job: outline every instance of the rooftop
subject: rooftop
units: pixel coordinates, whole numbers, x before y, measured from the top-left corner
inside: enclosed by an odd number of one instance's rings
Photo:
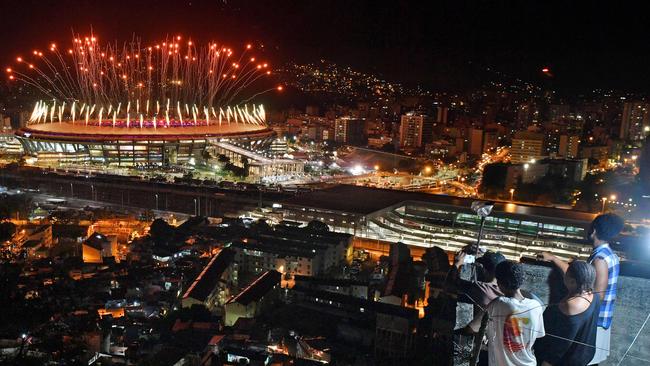
[[[224,248],[210,260],[188,289],[183,296],[184,299],[190,297],[200,301],[205,301],[220,280],[223,274],[233,261],[236,252],[231,249]]]
[[[461,212],[473,213],[471,205],[476,199],[433,194],[348,185],[337,185],[332,187],[299,194],[284,200],[283,204],[342,212],[363,215],[369,215],[376,212],[404,202],[421,202],[435,205],[452,207]],[[565,220],[588,223],[595,219],[595,214],[586,212],[548,207],[518,204],[506,202],[496,202],[493,211],[493,215],[502,216],[529,216],[545,218],[550,221]]]
[[[266,272],[259,277],[237,295],[229,300],[228,303],[233,303],[235,302],[243,305],[247,305],[252,302],[258,301],[262,298],[275,286],[281,282],[281,273],[275,270],[271,270]]]
[[[219,137],[236,136],[241,134],[262,133],[271,133],[270,129],[265,125],[234,123],[224,123],[220,125],[216,123],[209,125],[158,128],[120,127],[87,125],[82,122],[73,123],[65,122],[61,123],[52,123],[32,124],[17,131],[17,135],[26,137],[47,138],[53,139],[58,138],[69,140],[122,139],[158,139],[162,140],[169,139],[200,137]]]
[[[107,243],[109,242],[108,238],[105,235],[95,232],[89,236],[84,242],[84,244],[100,250],[102,249],[102,245],[103,243]]]

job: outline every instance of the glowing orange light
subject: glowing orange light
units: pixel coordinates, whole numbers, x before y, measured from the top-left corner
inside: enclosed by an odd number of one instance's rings
[[[13,74],[12,76],[11,74],[9,77],[10,80],[13,80],[14,78]]]
[[[176,36],[177,40],[181,40],[181,36],[177,36],[177,38]]]
[[[52,43],[51,46],[51,48],[56,48],[56,44],[54,43]]]
[[[249,49],[251,49],[252,45],[251,44],[247,44],[246,48]]]
[[[29,68],[34,68],[34,66],[35,65],[31,64],[30,63]]]
[[[267,71],[266,74],[269,75],[272,73],[269,71]]]
[[[545,67],[543,69],[542,67],[542,72],[544,73],[548,73],[550,71],[549,68]]]
[[[6,70],[8,73],[12,72],[12,69],[11,68],[7,68]]]
[[[283,91],[283,85],[282,87],[281,85],[277,87],[278,92],[279,91]]]
[[[253,57],[249,60],[252,62],[256,61],[255,60],[255,58]]]

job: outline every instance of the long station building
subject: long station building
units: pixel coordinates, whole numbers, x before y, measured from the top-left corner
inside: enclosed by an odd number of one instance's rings
[[[328,224],[334,231],[352,234],[369,242],[376,241],[379,248],[380,243],[400,242],[417,247],[430,247],[437,246],[448,251],[456,251],[469,244],[476,243],[481,220],[470,207],[474,199],[346,185],[338,185],[332,187],[301,194],[284,201],[281,208],[277,208],[284,220],[302,223],[318,220]],[[490,216],[486,217],[481,244],[489,249],[500,251],[509,258],[534,257],[539,251],[550,251],[564,258],[588,258],[592,248],[586,239],[586,234],[595,214],[549,207],[532,206],[505,202],[496,202]]]

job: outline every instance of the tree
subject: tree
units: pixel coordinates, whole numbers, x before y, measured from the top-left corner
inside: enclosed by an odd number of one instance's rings
[[[150,227],[149,236],[157,243],[162,243],[167,241],[171,238],[175,231],[173,227],[168,224],[167,222],[162,219],[158,218],[153,221]]]
[[[315,232],[329,232],[329,230],[330,230],[328,225],[320,221],[316,220],[313,220],[308,223],[307,228],[308,229]]]
[[[28,215],[31,209],[31,205],[32,203],[31,198],[24,194],[15,194],[11,195],[6,195],[0,196],[0,219],[19,218],[27,218]]]
[[[220,154],[217,156],[217,160],[222,163],[229,163],[230,161],[230,159],[226,156],[224,154]]]
[[[0,223],[0,242],[3,242],[11,239],[15,233],[16,231],[16,225],[11,222],[7,221],[5,222]]]

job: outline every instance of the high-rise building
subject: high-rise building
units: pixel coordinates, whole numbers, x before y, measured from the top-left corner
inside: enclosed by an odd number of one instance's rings
[[[483,131],[484,130],[480,129],[473,128],[468,131],[468,154],[475,156],[479,156],[482,154],[483,140]]]
[[[346,117],[340,117],[335,120],[334,140],[337,142],[352,145],[363,145],[366,143],[365,130],[365,120],[356,118]]]
[[[620,138],[624,140],[642,141],[650,128],[650,104],[643,102],[625,102],[623,105],[623,110],[619,135]]]
[[[650,194],[650,137],[646,137],[643,147],[639,163],[639,170],[638,177],[642,190],[642,192],[646,195]]]
[[[446,107],[439,106],[437,109],[437,115],[436,122],[446,125],[448,120],[448,113],[449,109]]]
[[[559,139],[559,148],[557,154],[558,156],[567,158],[572,159],[578,157],[578,149],[580,141],[580,137],[577,135],[561,135]]]
[[[399,140],[401,149],[415,149],[423,147],[427,143],[432,141],[433,135],[433,128],[434,120],[426,115],[416,114],[412,112],[401,116],[401,119]]]
[[[559,123],[569,118],[570,114],[570,106],[563,104],[554,104],[549,106],[549,114],[548,118],[551,123]]]
[[[540,133],[525,131],[521,131],[516,133],[512,140],[512,146],[510,151],[511,155],[511,161],[516,164],[523,163],[527,163],[533,160],[538,160],[544,157],[543,151],[544,147],[544,135]]]
[[[481,151],[486,152],[499,146],[499,135],[498,131],[493,131],[487,130],[484,132],[483,139],[483,147]]]
[[[534,103],[523,103],[518,106],[516,112],[516,122],[518,127],[522,128],[526,128],[530,126],[537,125],[539,122],[539,111],[537,107]]]

